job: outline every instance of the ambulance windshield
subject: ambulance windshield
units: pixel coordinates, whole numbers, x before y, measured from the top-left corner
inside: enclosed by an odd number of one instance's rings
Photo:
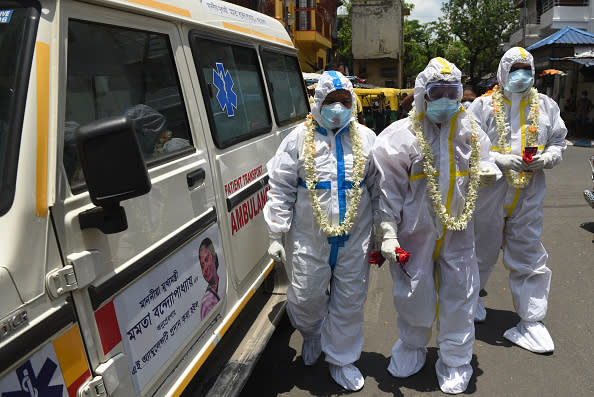
[[[23,116],[35,39],[36,27],[39,14],[39,3],[29,0],[13,1],[3,1],[0,5],[0,66],[0,217],[10,208],[13,199]]]

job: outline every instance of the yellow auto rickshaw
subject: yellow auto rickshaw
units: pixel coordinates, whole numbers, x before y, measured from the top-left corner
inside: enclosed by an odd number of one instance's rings
[[[361,101],[363,108],[365,123],[369,128],[371,128],[378,134],[387,126],[398,118],[397,113],[400,100],[414,89],[407,89],[385,88],[378,87],[376,88],[354,88],[354,91]]]

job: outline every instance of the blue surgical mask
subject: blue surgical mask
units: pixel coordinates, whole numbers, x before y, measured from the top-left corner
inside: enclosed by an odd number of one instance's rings
[[[446,98],[442,98],[434,101],[427,102],[426,116],[435,123],[440,124],[447,121],[453,117],[459,109],[460,103],[456,100]]]
[[[329,129],[335,129],[343,127],[348,122],[352,115],[351,109],[346,107],[340,102],[336,102],[329,105],[323,106],[321,110],[321,120],[323,126]]]
[[[514,71],[509,74],[509,82],[505,89],[513,93],[520,93],[525,91],[531,87],[533,83],[533,79],[531,70],[519,69]]]

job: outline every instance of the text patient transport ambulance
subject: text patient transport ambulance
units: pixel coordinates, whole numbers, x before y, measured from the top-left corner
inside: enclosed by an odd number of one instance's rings
[[[284,308],[286,279],[267,254],[268,236],[262,213],[269,189],[266,165],[283,137],[310,112],[295,49],[284,27],[274,18],[219,0],[1,0],[0,5],[0,305],[0,396],[180,396],[229,330],[266,279],[274,282],[275,292],[257,317],[252,315],[246,337],[262,348]],[[240,356],[253,365],[254,351]]]

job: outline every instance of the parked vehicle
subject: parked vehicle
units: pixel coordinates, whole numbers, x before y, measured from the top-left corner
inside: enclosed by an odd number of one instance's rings
[[[385,88],[375,87],[377,88],[354,88],[354,91],[361,101],[364,110],[365,124],[372,129],[378,134],[387,126],[398,119],[397,112],[400,101],[409,93],[414,89],[407,89]]]
[[[220,0],[163,0],[7,0],[0,4],[0,160],[0,394],[92,396],[180,395],[235,322],[251,297],[269,275],[276,274],[276,298],[263,308],[254,324],[265,324],[246,336],[262,347],[284,307],[286,279],[267,254],[268,238],[262,212],[268,191],[266,161],[273,156],[282,138],[310,112],[295,49],[284,27],[273,18]]]

